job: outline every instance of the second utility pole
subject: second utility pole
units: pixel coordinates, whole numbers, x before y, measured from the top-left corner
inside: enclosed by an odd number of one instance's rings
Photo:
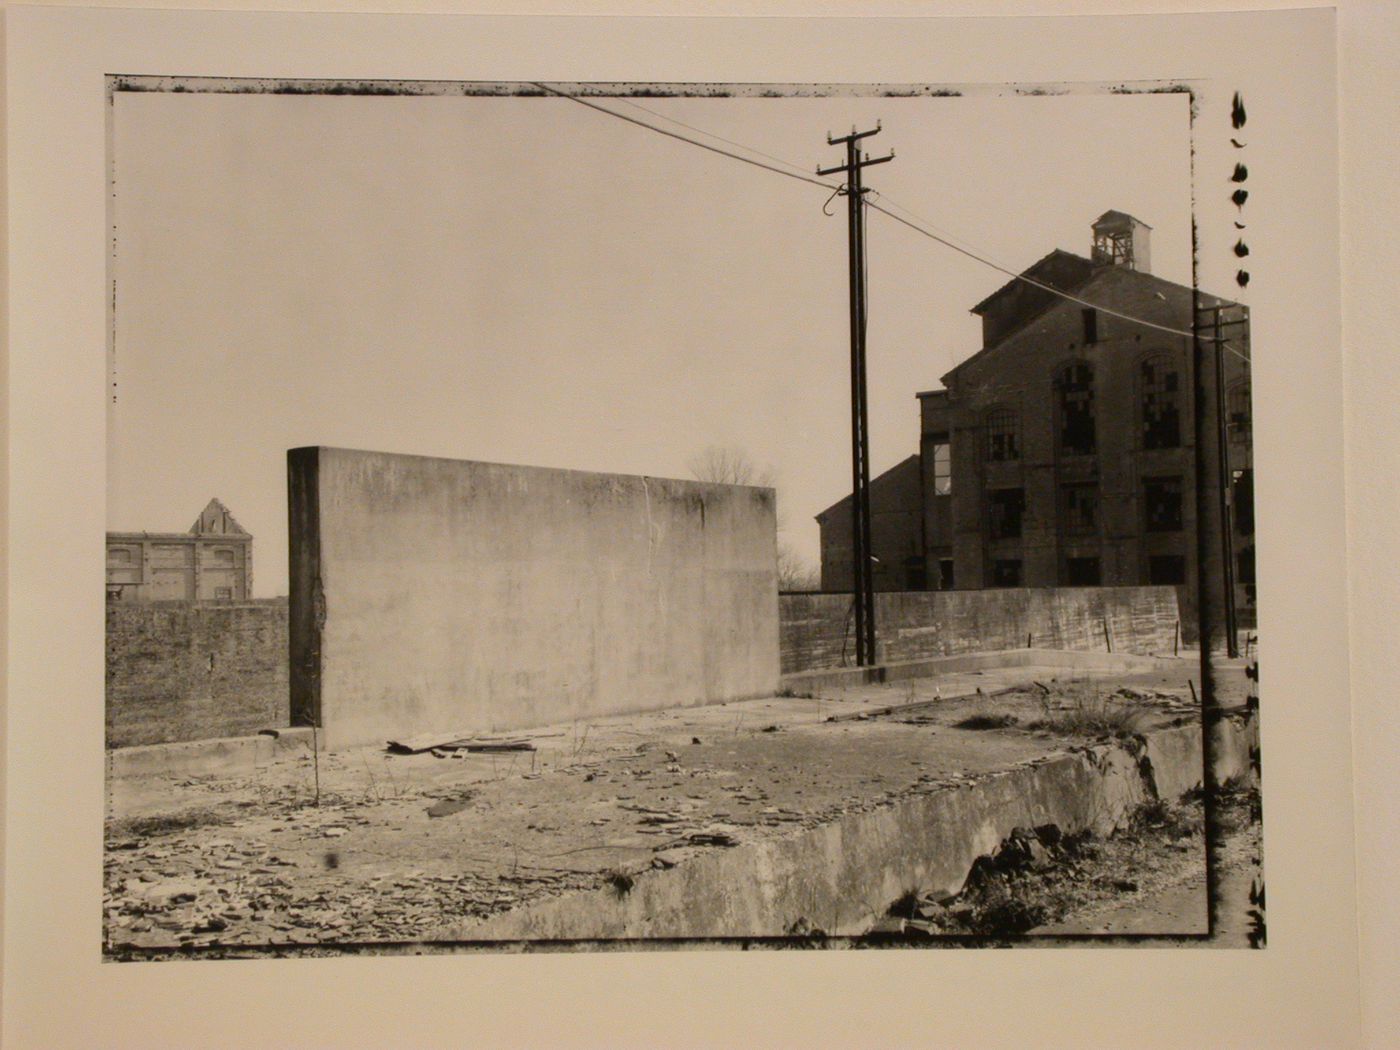
[[[848,197],[848,239],[850,298],[853,491],[852,496],[852,554],[857,666],[867,666],[876,663],[876,644],[870,519],[868,413],[866,386],[865,340],[866,336],[864,206],[861,172],[864,167],[893,160],[894,153],[873,160],[859,152],[857,141],[880,132],[879,123],[874,129],[838,138],[828,137],[828,145],[845,144],[846,164],[816,171],[820,177],[844,171],[846,182],[840,192]]]

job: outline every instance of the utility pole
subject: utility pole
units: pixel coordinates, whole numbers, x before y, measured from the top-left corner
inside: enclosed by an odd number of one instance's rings
[[[894,153],[873,160],[858,149],[857,142],[881,131],[879,123],[874,129],[836,138],[828,134],[828,145],[845,144],[846,163],[817,171],[819,177],[844,172],[845,183],[837,192],[848,198],[848,237],[850,316],[852,429],[852,554],[857,666],[867,666],[876,663],[876,646],[869,494],[869,453],[865,347],[866,329],[864,217],[864,202],[861,169],[894,159]]]
[[[1203,396],[1203,370],[1209,368],[1215,410],[1213,419],[1201,421],[1213,424],[1214,464],[1204,462],[1201,427],[1198,422],[1197,445],[1198,495],[1213,488],[1215,506],[1212,510],[1219,528],[1217,553],[1221,560],[1221,573],[1215,584],[1220,590],[1219,609],[1206,593],[1210,585],[1204,572],[1205,550],[1201,544],[1202,585],[1199,600],[1211,613],[1209,620],[1224,631],[1226,655],[1232,659],[1238,657],[1238,619],[1235,595],[1232,488],[1233,480],[1229,457],[1225,370],[1225,326],[1244,322],[1223,320],[1223,306],[1197,306],[1195,326],[1195,367],[1198,375],[1196,412],[1201,415],[1206,400]],[[1198,499],[1198,524],[1209,519],[1205,516],[1204,502]],[[1208,467],[1214,467],[1214,486],[1204,480]],[[1213,346],[1213,353],[1208,355],[1203,351],[1207,344]],[[1203,658],[1206,641],[1202,638]]]

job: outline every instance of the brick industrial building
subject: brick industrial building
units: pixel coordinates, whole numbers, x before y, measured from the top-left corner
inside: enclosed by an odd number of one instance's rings
[[[1178,584],[1186,615],[1194,610],[1198,526],[1202,528],[1208,580],[1231,580],[1242,623],[1248,623],[1254,600],[1254,533],[1248,315],[1245,307],[1151,275],[1149,226],[1113,210],[1094,221],[1091,257],[1055,250],[972,308],[982,321],[982,348],[942,378],[943,388],[918,394],[921,408],[920,452],[871,482],[872,540],[877,590]],[[821,528],[823,590],[851,588],[850,497],[816,516]],[[1214,465],[1222,439],[1226,450],[1224,469],[1207,478],[1208,505],[1197,507],[1192,340],[1114,314],[1185,332],[1198,325],[1203,334],[1203,462]],[[1089,307],[1035,285],[1048,286],[1103,309]],[[1230,508],[1224,510],[1217,495],[1224,489]],[[1223,390],[1225,416],[1217,415]]]
[[[187,533],[108,532],[106,542],[106,586],[108,601],[197,600],[224,600],[243,601],[252,597],[252,536],[241,527],[218,498],[212,499]]]

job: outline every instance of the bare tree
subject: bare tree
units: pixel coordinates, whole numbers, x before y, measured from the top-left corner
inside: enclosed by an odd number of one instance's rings
[[[760,468],[743,450],[736,447],[710,446],[689,461],[687,465],[696,480],[709,483],[769,487],[774,485],[776,473],[771,466]]]
[[[820,589],[820,571],[789,544],[779,541],[777,552],[777,567],[778,587],[779,591],[815,591]]]

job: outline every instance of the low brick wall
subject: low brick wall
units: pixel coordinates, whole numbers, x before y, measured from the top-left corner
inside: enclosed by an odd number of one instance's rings
[[[107,745],[112,747],[236,736],[289,725],[287,599],[231,603],[195,602],[111,603],[107,611]],[[881,659],[892,662],[1024,647],[1106,652],[1105,624],[1115,653],[1172,653],[1179,614],[1174,587],[1127,587],[882,593],[876,595]],[[853,662],[854,636],[848,617],[851,597],[841,594],[788,594],[779,598],[781,669],[784,674],[844,666]]]
[[[875,597],[880,662],[915,660],[998,649],[1032,648],[1172,654],[1180,615],[1174,587],[1140,587],[1020,589],[928,592],[880,592]],[[855,645],[850,594],[783,594],[780,599],[781,671],[785,674],[853,664]]]
[[[111,603],[107,606],[106,739],[108,747],[185,741],[250,734],[262,729],[289,726],[287,603],[286,598],[231,603],[194,601]]]

